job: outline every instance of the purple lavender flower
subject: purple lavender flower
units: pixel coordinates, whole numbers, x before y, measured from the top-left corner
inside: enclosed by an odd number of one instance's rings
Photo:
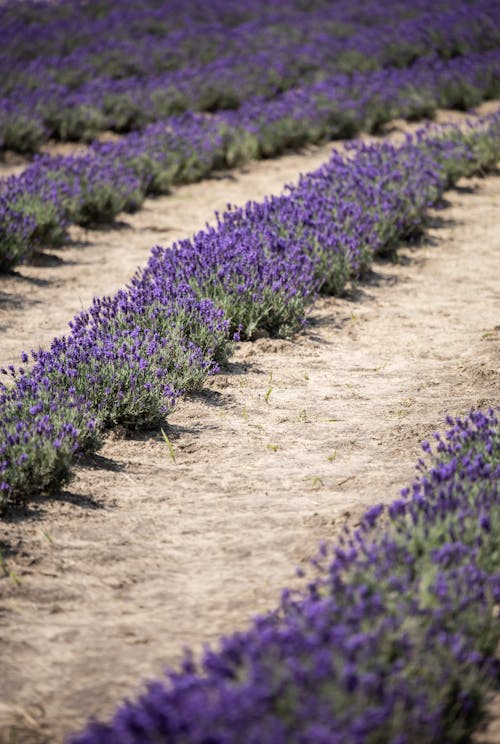
[[[330,560],[321,547],[316,578],[303,593],[284,591],[279,610],[256,618],[248,630],[221,639],[217,650],[207,650],[199,668],[189,653],[180,672],[170,672],[165,680],[152,682],[136,701],[121,704],[110,723],[90,723],[83,732],[70,738],[71,744],[117,744],[121,742],[235,742],[292,743],[392,741],[401,744],[419,741],[464,741],[480,719],[487,686],[495,676],[493,661],[500,633],[491,609],[499,594],[498,550],[492,560],[492,547],[498,543],[498,518],[494,536],[486,530],[485,541],[478,545],[476,538],[485,523],[498,509],[500,475],[484,470],[483,452],[487,443],[496,462],[500,455],[500,428],[495,412],[472,412],[466,419],[448,422],[453,427],[445,436],[449,448],[430,460],[428,477],[419,476],[408,491],[388,508],[390,523],[382,528],[375,523],[381,507],[372,508],[365,517],[368,529],[349,538],[350,552],[332,546]],[[475,467],[474,473],[459,464],[468,454]],[[413,529],[408,529],[408,512],[415,516]],[[456,458],[458,440],[461,458]],[[456,465],[449,469],[450,456]]]

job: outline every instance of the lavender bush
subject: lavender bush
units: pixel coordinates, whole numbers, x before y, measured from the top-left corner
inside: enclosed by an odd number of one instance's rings
[[[58,183],[51,179],[50,171],[41,179],[37,177],[37,168],[34,164],[23,179],[11,177],[0,183],[0,270],[7,271],[39,248],[61,244],[67,237],[66,230],[69,223],[68,210],[65,205],[70,197],[70,188],[66,182]]]
[[[231,333],[237,333],[242,338],[250,338],[257,329],[263,329],[275,335],[290,336],[301,326],[305,313],[305,309],[314,296],[317,283],[314,276],[314,261],[303,251],[302,247],[280,239],[270,224],[264,224],[260,236],[253,231],[256,224],[255,220],[242,220],[240,226],[235,219],[200,232],[191,240],[183,240],[167,249],[154,247],[146,269],[133,279],[133,285],[137,288],[162,286],[165,280],[188,283],[199,298],[208,298],[221,308],[230,325]]]
[[[103,429],[120,423],[132,428],[151,427],[164,418],[180,395],[199,388],[208,375],[218,370],[215,359],[225,359],[230,349],[226,319],[209,301],[198,301],[188,286],[164,282],[162,290],[121,292],[112,298],[95,299],[89,310],[78,315],[70,324],[70,335],[54,339],[48,351],[40,350],[22,354],[22,362],[30,368],[0,370],[8,378],[0,387],[1,424],[0,429],[0,509],[10,500],[59,487],[68,477],[70,463],[77,455],[97,449]]]
[[[12,367],[1,372],[13,377],[15,385],[7,387],[0,383],[0,409],[2,413],[0,427],[0,510],[14,493],[19,498],[41,491],[48,491],[58,488],[68,480],[76,453],[82,449],[80,442],[84,441],[88,450],[95,450],[99,443],[98,433],[88,402],[82,396],[78,396],[74,387],[65,390],[62,386],[54,387],[46,376],[26,375],[22,367],[18,372]]]
[[[36,245],[33,236],[37,228],[37,223],[36,219],[27,215],[24,210],[15,208],[11,200],[12,192],[7,195],[0,194],[0,268],[2,272],[8,271],[23,260],[27,255],[31,255]]]
[[[358,530],[346,529],[333,546],[323,545],[314,563],[316,575],[301,592],[284,591],[278,610],[254,620],[249,629],[222,639],[217,649],[206,651],[199,667],[188,653],[181,669],[147,685],[147,690],[135,701],[121,704],[110,723],[91,722],[84,732],[69,738],[70,744],[166,743],[269,744],[344,744],[442,742],[465,742],[484,715],[485,699],[495,673],[494,656],[500,633],[494,610],[500,599],[499,511],[500,453],[500,430],[497,416],[491,411],[447,421],[452,428],[442,438],[437,435],[437,453],[420,462],[418,478],[386,510],[381,504],[368,509]]]
[[[441,103],[444,95],[448,96],[448,106],[461,104],[454,84],[480,92],[479,96],[493,94],[500,84],[500,55],[497,51],[482,55],[475,55],[439,63],[426,60],[407,70],[386,70],[367,73],[355,77],[337,76],[308,87],[291,91],[271,101],[250,100],[239,111],[209,116],[187,114],[150,126],[142,133],[133,133],[117,143],[96,143],[84,157],[40,157],[22,174],[0,183],[0,200],[7,206],[0,218],[0,256],[6,255],[0,262],[7,269],[38,247],[60,241],[67,223],[74,222],[85,225],[112,221],[120,211],[137,209],[147,193],[166,193],[173,183],[193,181],[204,177],[217,168],[231,166],[250,158],[275,155],[287,148],[339,136],[352,135],[364,127],[374,129],[395,115],[417,116],[427,113]],[[24,216],[29,217],[31,229],[19,228]]]
[[[89,310],[74,318],[68,335],[54,340],[48,351],[38,350],[22,357],[27,369],[6,371],[9,378],[0,388],[2,421],[1,507],[11,499],[55,486],[63,473],[57,459],[35,469],[31,457],[44,457],[45,450],[39,446],[38,429],[25,424],[29,412],[44,401],[40,412],[52,434],[46,439],[49,452],[65,420],[72,427],[65,458],[66,467],[74,453],[93,450],[103,429],[120,423],[132,428],[156,425],[170,410],[179,396],[195,389],[228,357],[233,337],[251,338],[262,329],[274,335],[291,336],[304,322],[307,309],[318,292],[341,293],[348,279],[357,279],[372,261],[374,254],[393,249],[399,239],[421,229],[428,208],[459,174],[485,170],[497,162],[500,144],[498,117],[486,117],[477,127],[463,130],[456,127],[437,128],[408,139],[403,146],[353,144],[345,156],[335,153],[329,163],[301,180],[285,194],[224,213],[215,226],[169,248],[153,247],[148,265],[133,278],[128,289],[94,301]]]
[[[173,2],[130,9],[111,4],[105,8],[103,17],[94,18],[85,5],[67,6],[63,17],[53,16],[43,3],[36,6],[35,23],[28,15],[26,2],[17,13],[12,3],[3,14],[4,44],[0,64],[7,72],[0,81],[0,138],[5,146],[23,151],[35,150],[48,136],[89,141],[102,129],[111,128],[121,132],[144,127],[146,123],[185,111],[236,108],[252,96],[274,97],[283,91],[315,82],[333,74],[407,66],[419,59],[433,54],[443,59],[495,49],[499,46],[498,9],[492,0],[435,3],[425,0],[411,4],[396,0],[381,5],[375,0],[366,0],[354,10],[348,3],[329,4],[322,2],[275,4],[253,0],[250,4],[218,2],[208,13],[193,5],[190,17]]]

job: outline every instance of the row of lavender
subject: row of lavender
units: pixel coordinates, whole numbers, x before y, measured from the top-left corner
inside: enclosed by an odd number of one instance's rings
[[[73,319],[68,335],[53,340],[50,349],[23,354],[25,368],[2,370],[9,377],[0,388],[0,506],[11,500],[58,487],[68,476],[77,455],[97,449],[103,430],[118,423],[130,427],[152,427],[164,418],[179,396],[200,387],[206,378],[229,355],[233,338],[250,338],[261,328],[275,335],[290,336],[303,325],[307,308],[318,292],[340,293],[348,279],[360,276],[369,265],[375,253],[393,249],[398,240],[420,229],[429,205],[435,202],[446,187],[462,175],[494,166],[500,156],[500,118],[490,117],[468,132],[453,128],[411,139],[398,149],[388,144],[365,146],[354,143],[346,155],[333,154],[330,162],[283,195],[226,212],[217,225],[166,249],[154,247],[147,267],[133,278],[129,287],[113,296],[95,300],[89,310]]]
[[[474,412],[462,419],[446,420],[451,427],[443,438],[437,435],[437,451],[426,465],[421,459],[417,479],[386,510],[381,504],[368,510],[356,531],[346,529],[335,544],[322,546],[307,592],[284,591],[278,610],[255,619],[249,629],[222,639],[216,650],[207,650],[199,667],[188,653],[180,670],[150,684],[138,700],[121,704],[110,723],[91,722],[83,732],[70,738],[71,744],[205,744],[210,741],[219,744],[414,744],[422,742],[458,743],[467,741],[485,716],[486,698],[498,672],[494,658],[500,634],[496,610],[500,602],[500,428],[497,416],[492,412]]]
[[[493,0],[479,0],[441,5],[423,0],[408,13],[408,4],[394,0],[381,12],[379,3],[366,0],[363,13],[355,14],[345,3],[299,11],[293,6],[279,12],[259,14],[260,2],[251,22],[229,29],[223,24],[208,29],[204,23],[161,37],[129,38],[111,48],[107,37],[105,51],[100,38],[66,57],[38,57],[27,64],[25,60],[13,65],[4,60],[9,72],[4,77],[4,97],[0,101],[0,138],[4,147],[28,152],[35,150],[49,138],[89,140],[105,129],[127,131],[144,127],[147,123],[186,111],[208,111],[238,107],[250,97],[257,95],[272,98],[284,90],[316,81],[340,71],[348,72],[391,66],[404,66],[421,57],[440,56],[445,59],[460,54],[497,49],[500,45],[500,12]],[[94,58],[113,74],[98,71],[91,62]],[[162,65],[180,68],[163,70]]]
[[[395,116],[414,118],[431,115],[439,107],[469,107],[500,93],[500,49],[486,53],[467,55],[446,62],[421,60],[408,69],[387,69],[351,75],[339,74],[313,85],[290,91],[272,100],[252,99],[238,110],[214,115],[187,114],[148,126],[143,133],[133,133],[114,143],[95,143],[84,156],[41,156],[22,174],[0,182],[0,270],[8,270],[40,247],[65,241],[67,225],[112,221],[120,211],[138,209],[147,194],[167,193],[172,184],[200,179],[219,167],[230,167],[249,158],[275,155],[288,148],[337,137],[351,137],[362,129],[373,131]]]
[[[232,29],[260,18],[276,17],[279,11],[293,13],[301,10],[313,12],[329,4],[323,0],[288,0],[285,5],[279,0],[213,0],[209,3],[201,3],[197,0],[141,0],[141,4],[125,5],[119,0],[57,0],[3,0],[0,10],[0,21],[4,34],[0,60],[12,63],[34,60],[46,60],[49,66],[68,60],[78,62],[69,56],[76,50],[80,50],[83,58],[86,49],[93,72],[98,74],[102,71],[98,66],[100,54],[114,55],[109,43],[110,38],[119,46],[134,38],[142,45],[143,36],[152,42],[166,39],[172,34],[171,40],[179,42],[179,49],[170,49],[168,54],[174,56],[165,69],[175,66],[179,58],[185,62],[182,39],[192,39],[195,44],[212,29],[216,33],[219,28]],[[220,41],[216,35],[215,41],[217,57]],[[126,47],[125,54],[132,50]],[[346,4],[341,0],[340,6]]]
[[[49,3],[38,0],[8,0],[0,6],[0,22],[3,32],[0,65],[11,70],[12,78],[0,81],[0,91],[8,92],[21,83],[30,88],[36,75],[43,69],[49,72],[47,81],[65,83],[72,89],[86,81],[98,77],[119,79],[131,76],[143,77],[196,64],[210,62],[225,54],[240,50],[257,51],[272,42],[280,46],[287,40],[305,39],[319,33],[319,23],[333,41],[338,38],[348,39],[358,31],[376,26],[383,33],[391,33],[389,25],[409,22],[401,29],[407,31],[407,55],[419,56],[423,53],[421,25],[427,25],[427,41],[432,49],[439,49],[446,58],[476,48],[477,43],[488,46],[495,38],[495,5],[481,0],[462,2],[416,0],[410,6],[400,0],[388,0],[383,5],[376,0],[361,0],[355,7],[345,0],[338,0],[334,5],[326,0],[289,0],[285,3],[275,0],[215,0],[208,5],[192,0],[164,0],[160,3],[143,0],[139,6],[124,5],[117,0],[98,3],[81,1]],[[372,46],[358,49],[360,55],[373,56]],[[477,38],[480,30],[488,37],[482,41]],[[464,28],[464,16],[469,20],[470,30]],[[447,19],[446,28],[436,22]],[[406,64],[408,56],[396,61]],[[335,46],[334,53],[343,51]]]

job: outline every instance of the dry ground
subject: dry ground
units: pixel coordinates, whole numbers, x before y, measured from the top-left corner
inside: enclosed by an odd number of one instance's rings
[[[53,500],[39,500],[9,513],[0,527],[0,538],[6,570],[0,586],[0,742],[55,742],[82,726],[88,715],[108,716],[118,700],[135,694],[140,682],[179,660],[185,644],[198,650],[221,634],[245,626],[251,616],[275,605],[280,588],[294,582],[294,568],[314,554],[318,539],[331,537],[347,519],[354,523],[367,505],[392,499],[411,479],[420,441],[442,426],[445,413],[464,413],[472,406],[500,405],[500,175],[466,181],[448,195],[445,209],[434,212],[427,240],[401,249],[398,263],[377,262],[368,280],[343,299],[320,300],[311,312],[309,328],[292,342],[266,339],[240,345],[228,366],[199,395],[182,402],[165,427],[176,451],[174,463],[159,431],[133,436],[119,430],[110,434],[99,454],[77,469],[74,480]],[[20,349],[49,341],[94,294],[110,293],[125,282],[155,242],[167,242],[200,228],[215,209],[281,190],[282,184],[319,165],[331,149],[327,147],[273,161],[249,165],[246,172],[179,189],[169,198],[148,201],[143,212],[124,218],[120,229],[95,233],[74,232],[75,243],[38,266],[22,267],[14,276],[0,279],[0,362],[14,361]],[[487,741],[500,742],[499,731],[490,730]]]

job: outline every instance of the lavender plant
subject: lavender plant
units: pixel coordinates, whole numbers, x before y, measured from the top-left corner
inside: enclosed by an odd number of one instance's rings
[[[20,498],[60,488],[69,478],[75,455],[82,449],[79,443],[85,441],[87,449],[95,450],[99,442],[98,432],[87,401],[76,393],[74,388],[64,389],[60,386],[55,388],[47,377],[38,378],[26,374],[22,368],[16,372],[12,366],[9,371],[1,370],[14,378],[14,387],[0,382],[0,408],[1,412],[0,435],[0,512],[6,505],[14,494]]]
[[[477,174],[482,175],[495,168],[500,158],[500,119],[497,115],[484,121],[485,127],[480,126],[476,128],[470,123],[459,131],[453,127],[443,127],[440,133],[436,132],[423,146],[431,155],[441,170],[445,179],[446,187],[452,186],[462,177]],[[423,139],[426,131],[421,131],[418,135],[418,139]]]
[[[32,237],[37,225],[36,220],[28,215],[23,211],[13,208],[10,198],[0,195],[0,271],[6,272],[19,263],[27,256],[31,254],[34,248]]]
[[[21,243],[18,219],[9,212],[4,215],[0,253],[17,257],[3,260],[7,268],[37,247],[60,241],[69,222],[87,225],[112,221],[120,211],[138,209],[147,193],[166,193],[173,183],[193,181],[205,177],[216,168],[232,166],[249,158],[277,154],[285,148],[346,134],[352,135],[362,127],[375,128],[388,118],[399,113],[409,116],[428,112],[425,101],[432,100],[437,105],[439,97],[455,79],[492,93],[500,80],[500,57],[497,51],[487,54],[440,63],[425,61],[413,66],[411,70],[383,70],[361,75],[354,79],[347,76],[337,76],[308,87],[291,91],[271,101],[249,100],[239,111],[207,117],[199,114],[187,114],[150,126],[142,133],[133,133],[117,143],[96,143],[84,157],[40,157],[21,175],[0,183],[0,198],[34,223],[25,245],[13,250],[12,245]],[[409,95],[418,90],[418,97]]]
[[[30,357],[24,353],[22,361],[30,368],[1,370],[9,378],[0,385],[0,407],[2,422],[0,473],[1,484],[0,509],[13,499],[53,490],[68,478],[70,464],[77,455],[97,450],[104,428],[123,423],[130,428],[146,428],[157,424],[169,413],[180,395],[198,389],[206,378],[218,369],[216,359],[224,360],[232,347],[223,313],[207,301],[198,301],[188,286],[164,282],[162,290],[121,292],[112,298],[95,299],[89,310],[78,315],[70,324],[70,335],[54,339],[49,350],[32,351]]]
[[[58,401],[65,395],[69,401],[85,401],[88,408],[80,415],[80,404],[72,406],[67,419],[77,431],[76,440],[79,451],[92,450],[102,429],[120,423],[132,428],[156,425],[169,412],[179,396],[200,387],[205,379],[229,355],[232,337],[250,338],[261,329],[275,335],[290,336],[304,324],[307,308],[318,291],[340,293],[348,279],[356,279],[369,265],[375,254],[393,247],[397,240],[420,228],[429,205],[435,202],[451,179],[492,164],[500,144],[498,117],[485,118],[477,128],[463,131],[455,126],[411,138],[400,148],[389,145],[353,145],[345,156],[334,154],[330,162],[292,187],[284,195],[230,210],[218,218],[217,225],[169,248],[154,247],[148,265],[134,276],[128,288],[112,297],[97,299],[70,324],[70,334],[54,340],[49,350],[32,351],[28,372],[11,371],[13,379],[3,387],[0,408],[9,424],[2,455],[4,500],[26,492],[18,484],[30,482],[32,490],[42,490],[58,482],[58,465],[54,460],[54,476],[50,479],[40,467],[40,478],[29,464],[32,448],[39,450],[35,434],[11,441],[10,432],[18,424],[23,430],[25,417],[40,395],[41,400]],[[43,412],[52,431],[57,432],[66,409],[57,405]],[[53,187],[69,198],[79,199],[80,185],[74,190],[54,178]],[[19,445],[26,449],[27,458],[20,459]],[[80,424],[73,423],[74,415],[83,416]],[[28,221],[26,230],[34,229]]]
[[[253,96],[273,99],[277,94],[340,72],[349,74],[390,67],[404,67],[432,54],[443,59],[496,49],[499,43],[497,7],[491,0],[437,4],[422,0],[410,8],[401,0],[393,0],[382,7],[374,0],[365,0],[354,15],[347,3],[310,2],[307,7],[294,3],[267,5],[252,0],[244,9],[241,3],[231,3],[231,21],[227,24],[228,2],[217,2],[218,16],[210,16],[210,22],[196,6],[187,27],[176,3],[168,2],[159,7],[142,6],[136,11],[109,6],[105,18],[88,18],[88,7],[67,8],[68,15],[38,24],[27,36],[30,18],[20,11],[18,20],[12,6],[3,24],[5,45],[0,63],[8,73],[0,81],[5,96],[0,102],[0,130],[7,146],[27,151],[38,147],[42,138],[54,137],[87,141],[102,129],[129,130],[184,111],[236,108]],[[447,87],[454,87],[464,106],[478,101],[478,89],[456,81]],[[277,125],[291,137],[295,122],[282,120]],[[35,14],[40,17],[40,3]]]
[[[257,329],[264,329],[275,335],[290,336],[299,328],[303,320],[306,306],[312,299],[315,289],[313,261],[299,249],[276,238],[270,225],[264,225],[260,236],[254,232],[255,221],[242,220],[239,226],[236,221],[242,215],[235,211],[226,222],[220,221],[216,228],[209,228],[199,233],[191,240],[184,240],[167,249],[155,246],[145,270],[133,279],[134,286],[155,285],[173,277],[175,282],[188,283],[199,298],[208,298],[221,308],[230,325],[231,333],[237,333],[242,338],[250,338]]]
[[[323,545],[314,563],[316,575],[301,592],[284,591],[278,610],[255,619],[248,630],[221,639],[218,649],[206,651],[199,667],[188,653],[180,671],[170,671],[166,679],[153,681],[136,701],[123,702],[109,723],[91,722],[83,732],[69,738],[70,744],[117,744],[121,742],[217,742],[331,744],[390,742],[401,744],[438,741],[450,743],[467,741],[484,714],[484,705],[495,671],[493,660],[500,633],[493,609],[500,599],[500,557],[496,547],[499,537],[500,427],[495,412],[473,412],[463,419],[447,420],[451,428],[438,442],[437,453],[419,464],[419,476],[385,511],[382,504],[369,508],[357,530],[346,528],[335,544]]]

